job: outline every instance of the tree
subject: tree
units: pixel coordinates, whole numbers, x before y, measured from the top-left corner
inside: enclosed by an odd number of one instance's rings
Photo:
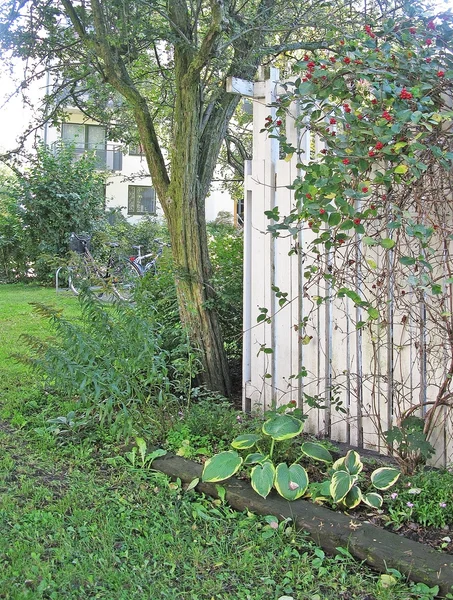
[[[327,31],[319,28],[319,22],[329,23],[334,15],[339,28],[346,22],[346,11],[342,2],[263,0],[237,1],[169,0],[166,5],[142,0],[127,2],[120,0],[79,2],[64,0],[50,2],[39,0],[18,2],[11,0],[4,12],[2,30],[3,50],[27,59],[28,77],[35,78],[47,70],[58,75],[56,89],[48,97],[44,118],[51,119],[55,113],[47,108],[68,98],[105,122],[115,123],[113,130],[122,135],[120,117],[127,117],[136,126],[154,184],[168,223],[176,272],[176,281],[181,317],[195,343],[202,351],[205,381],[208,386],[226,393],[230,391],[228,371],[218,320],[210,302],[214,292],[210,284],[211,272],[207,247],[204,211],[205,200],[228,124],[239,102],[239,96],[226,92],[225,81],[228,75],[252,80],[263,57],[270,57],[288,49],[323,47]],[[302,25],[307,33],[300,42]],[[113,96],[122,98],[119,105]]]

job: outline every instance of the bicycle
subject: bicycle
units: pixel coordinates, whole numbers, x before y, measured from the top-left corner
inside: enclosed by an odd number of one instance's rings
[[[76,257],[69,269],[69,287],[78,296],[83,289],[89,289],[98,299],[110,300],[113,296],[121,300],[128,301],[132,300],[134,288],[141,273],[139,267],[129,260],[118,257],[114,249],[119,246],[119,242],[112,242],[108,244],[110,249],[105,265],[99,265],[91,254],[90,247],[91,236],[85,235],[80,235],[72,233],[70,237],[70,248]]]
[[[154,276],[157,272],[157,263],[161,256],[162,256],[164,247],[170,247],[170,244],[164,242],[160,239],[154,239],[152,242],[158,246],[157,252],[153,252],[142,255],[141,252],[142,245],[132,246],[138,251],[137,256],[132,256],[128,259],[132,265],[139,270],[141,276],[143,276],[149,272],[153,272]],[[147,262],[143,262],[150,258],[152,259]]]

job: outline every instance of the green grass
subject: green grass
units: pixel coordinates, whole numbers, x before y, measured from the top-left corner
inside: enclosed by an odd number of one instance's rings
[[[78,308],[76,299],[53,291],[19,286],[0,286],[0,338],[2,372],[0,382],[0,598],[17,600],[42,598],[76,600],[101,598],[106,600],[161,599],[205,600],[218,599],[248,600],[277,599],[285,595],[298,600],[391,600],[428,599],[432,597],[424,588],[407,585],[397,576],[385,581],[366,567],[353,561],[345,550],[339,557],[330,558],[288,523],[281,523],[276,531],[265,518],[248,513],[238,513],[216,501],[185,490],[157,472],[112,466],[105,459],[118,451],[107,434],[75,440],[55,437],[43,428],[50,407],[57,412],[58,398],[46,394],[28,371],[11,357],[11,353],[24,351],[18,338],[23,332],[45,337],[49,332],[47,325],[32,313],[29,301],[54,302],[77,319]]]

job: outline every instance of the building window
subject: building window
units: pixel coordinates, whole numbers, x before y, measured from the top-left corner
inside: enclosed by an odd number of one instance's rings
[[[106,168],[106,130],[104,126],[69,123],[64,123],[62,126],[62,134],[61,136],[63,143],[73,145],[75,156],[80,155],[88,151],[95,151],[96,163],[97,168]]]
[[[130,185],[128,188],[128,215],[138,215],[155,214],[156,210],[156,197],[154,188],[150,186],[140,186]]]

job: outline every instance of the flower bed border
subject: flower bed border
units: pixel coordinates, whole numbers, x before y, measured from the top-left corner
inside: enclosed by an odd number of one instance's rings
[[[427,546],[369,524],[354,520],[353,516],[337,512],[316,504],[301,499],[290,503],[273,492],[265,499],[256,494],[248,483],[233,477],[221,484],[226,491],[226,499],[233,508],[240,511],[249,510],[262,515],[273,515],[282,519],[290,517],[297,528],[308,533],[312,540],[330,554],[337,554],[337,547],[347,548],[354,557],[381,572],[386,572],[388,568],[394,568],[415,582],[422,582],[431,587],[438,585],[443,596],[453,590],[453,556],[441,553]],[[153,467],[174,479],[178,478],[184,483],[189,483],[196,478],[201,478],[202,466],[192,461],[171,454],[154,460]],[[213,497],[218,497],[215,484],[199,482],[196,489]]]

